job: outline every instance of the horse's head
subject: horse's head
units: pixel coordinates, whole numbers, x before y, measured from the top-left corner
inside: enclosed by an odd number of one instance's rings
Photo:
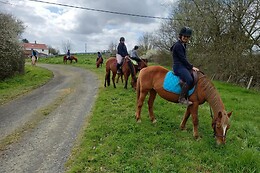
[[[135,78],[132,78],[131,83],[132,89],[133,87],[136,91],[137,80],[137,77],[133,77]]]
[[[229,120],[232,113],[233,112],[226,113],[224,110],[223,112],[219,111],[217,116],[214,117],[212,123],[212,127],[214,131],[214,136],[216,140],[217,144],[225,144],[226,140],[227,131],[230,127],[230,122]]]
[[[143,59],[142,57],[141,61],[140,66],[141,69],[147,67],[148,65],[148,59]]]

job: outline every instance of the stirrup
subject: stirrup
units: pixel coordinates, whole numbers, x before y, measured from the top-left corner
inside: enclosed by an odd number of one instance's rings
[[[181,104],[189,106],[193,104],[193,102],[189,101],[189,100],[184,98],[180,98],[179,100],[178,98],[178,102]]]

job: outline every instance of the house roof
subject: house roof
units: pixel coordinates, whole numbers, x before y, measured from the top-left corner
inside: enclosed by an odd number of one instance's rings
[[[48,49],[46,45],[45,44],[41,44],[29,43],[23,43],[24,49],[42,49],[47,50]]]

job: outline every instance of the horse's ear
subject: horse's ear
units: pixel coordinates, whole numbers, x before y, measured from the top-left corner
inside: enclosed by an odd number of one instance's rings
[[[230,118],[233,112],[232,110],[231,112],[230,112],[227,114],[229,118]]]

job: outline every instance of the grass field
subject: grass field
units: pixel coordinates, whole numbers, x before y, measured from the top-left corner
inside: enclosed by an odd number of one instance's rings
[[[91,114],[90,118],[86,120],[85,126],[79,138],[70,158],[67,164],[69,172],[117,172],[146,173],[176,172],[184,173],[188,172],[219,173],[229,172],[242,173],[256,173],[260,172],[260,132],[259,128],[260,118],[260,93],[256,91],[252,91],[229,84],[214,81],[214,83],[220,94],[226,107],[227,111],[233,111],[231,118],[231,127],[227,135],[227,143],[223,146],[216,146],[211,125],[211,119],[208,104],[201,105],[199,111],[199,132],[201,136],[199,140],[195,140],[192,135],[192,126],[191,119],[188,120],[186,131],[180,131],[179,126],[185,107],[165,101],[158,96],[154,105],[154,109],[157,120],[156,124],[151,123],[148,117],[147,103],[143,108],[142,113],[142,123],[137,124],[134,119],[136,98],[135,91],[129,87],[129,89],[123,89],[123,84],[120,82],[115,90],[112,86],[104,88],[103,84],[105,73],[105,66],[96,70],[95,63],[96,56],[92,55],[84,56],[77,56],[80,62],[66,65],[73,65],[92,70],[97,74],[102,82],[99,90],[99,94]],[[57,58],[40,59],[40,62],[62,64],[62,57]]]
[[[36,67],[30,65],[26,65],[25,68],[25,74],[23,75],[17,75],[12,78],[8,79],[5,80],[0,82],[0,105],[5,103],[8,101],[18,97],[19,96],[44,84],[53,76],[52,72],[45,69],[44,68]]]

